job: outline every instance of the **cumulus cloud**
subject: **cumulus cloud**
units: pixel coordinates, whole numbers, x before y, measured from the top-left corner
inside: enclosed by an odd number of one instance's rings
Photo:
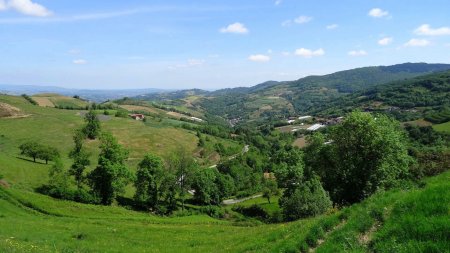
[[[269,56],[261,54],[258,54],[254,55],[250,55],[248,58],[248,60],[256,62],[266,62],[270,61],[271,58]]]
[[[309,16],[300,16],[294,19],[295,24],[296,23],[299,24],[304,24],[309,22],[312,21],[313,18]]]
[[[296,49],[294,54],[298,56],[300,56],[306,58],[311,58],[317,56],[322,56],[326,53],[325,52],[322,48],[315,50],[308,49],[304,48],[299,48],[301,49]]]
[[[53,14],[52,13],[51,11],[50,11],[45,7],[39,4],[35,3],[30,0],[10,0],[6,1],[4,0],[0,0],[0,11],[5,10],[10,10],[8,9],[14,10],[25,15],[31,16],[42,17],[47,17]]]
[[[386,46],[392,43],[393,39],[394,38],[389,37],[385,37],[381,39],[378,42],[379,45]]]
[[[327,25],[326,28],[326,29],[331,30],[336,29],[340,26],[337,24],[329,24],[331,25]]]
[[[352,50],[354,51],[349,51],[348,54],[350,56],[364,56],[368,54],[365,50]]]
[[[375,18],[381,18],[389,15],[389,12],[381,9],[379,8],[374,8],[369,11],[368,15]]]
[[[231,24],[226,27],[221,28],[220,31],[222,33],[229,33],[242,34],[246,34],[249,32],[247,28],[246,28],[244,24],[237,22],[232,24]]]
[[[404,46],[409,47],[424,47],[430,45],[431,42],[425,39],[412,39],[405,43]]]
[[[416,29],[415,28],[414,33],[418,35],[431,36],[435,36],[450,35],[450,27],[442,27],[433,29],[429,24],[423,24]]]
[[[74,61],[73,59],[73,64],[81,65],[86,64],[87,64],[87,61],[83,59],[75,59]]]

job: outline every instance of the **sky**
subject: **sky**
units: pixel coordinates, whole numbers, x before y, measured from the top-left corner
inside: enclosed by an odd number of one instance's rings
[[[338,0],[192,0],[157,0],[153,1],[121,0],[98,0],[80,1],[58,0],[0,0],[0,84],[57,86],[71,88],[109,89],[150,88],[177,89],[199,88],[211,90],[228,87],[251,86],[269,80],[295,80],[304,76],[325,74],[358,67],[395,64],[409,62],[450,63],[450,0]]]

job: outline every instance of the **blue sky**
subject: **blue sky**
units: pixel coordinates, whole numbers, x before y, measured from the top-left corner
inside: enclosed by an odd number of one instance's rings
[[[11,84],[52,85],[64,87],[101,89],[110,88],[165,88],[176,89],[195,88],[212,89],[240,86],[250,86],[268,80],[293,80],[312,74],[324,74],[357,67],[413,62],[450,63],[450,2],[446,0],[414,1],[410,0],[263,0],[193,1],[171,0],[160,1],[110,0],[71,1],[65,0],[0,0],[0,83]]]

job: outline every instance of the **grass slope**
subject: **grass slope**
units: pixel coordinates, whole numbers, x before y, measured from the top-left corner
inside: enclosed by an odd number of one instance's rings
[[[247,227],[242,224],[218,220],[203,216],[174,217],[166,218],[136,212],[117,207],[96,206],[58,200],[23,190],[0,188],[0,252],[7,252],[225,252],[305,252],[309,251],[324,252],[409,252],[446,252],[450,247],[449,237],[450,223],[448,216],[450,208],[450,171],[425,181],[424,187],[378,193],[365,201],[332,214],[283,224],[251,226]]]

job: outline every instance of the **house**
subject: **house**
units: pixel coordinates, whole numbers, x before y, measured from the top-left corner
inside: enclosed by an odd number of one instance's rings
[[[203,122],[203,119],[202,119],[195,117],[190,117],[191,120],[199,122]]]
[[[321,128],[325,127],[325,125],[319,124],[315,124],[310,127],[306,129],[309,131],[315,131]]]
[[[294,120],[287,120],[287,123],[290,124],[294,123],[296,121]]]
[[[305,120],[313,117],[311,116],[301,116],[297,118],[299,119],[297,120]]]
[[[137,120],[144,120],[145,116],[142,114],[130,114],[129,116],[134,119]]]

